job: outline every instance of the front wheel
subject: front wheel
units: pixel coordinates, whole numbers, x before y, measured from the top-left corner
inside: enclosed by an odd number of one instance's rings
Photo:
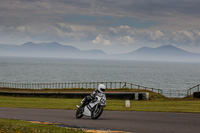
[[[76,114],[76,118],[78,118],[78,119],[82,117],[83,116],[84,108],[85,107],[79,107],[77,110]]]
[[[99,118],[103,111],[103,106],[99,105],[97,105],[93,108],[95,109],[91,112],[91,117],[92,119],[96,119]]]

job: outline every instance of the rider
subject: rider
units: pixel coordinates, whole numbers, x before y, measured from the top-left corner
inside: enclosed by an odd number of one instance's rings
[[[106,95],[104,93],[106,89],[106,86],[103,84],[99,84],[97,89],[93,91],[94,92],[84,98],[82,102],[81,102],[83,106],[84,106],[90,103],[90,101],[94,100],[97,95]]]

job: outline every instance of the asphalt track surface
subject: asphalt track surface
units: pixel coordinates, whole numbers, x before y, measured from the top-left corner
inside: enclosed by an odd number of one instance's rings
[[[84,117],[80,119],[76,119],[75,116],[76,110],[70,110],[48,109],[39,109],[17,108],[0,108],[0,118],[18,119],[22,120],[33,121],[47,122],[58,123],[65,125],[79,127],[86,127],[96,129],[114,130],[121,131],[126,131],[136,133],[198,133],[200,130],[200,114],[184,113],[174,113],[152,112],[142,112],[120,111],[104,111],[102,115],[98,120],[94,120],[89,117]]]

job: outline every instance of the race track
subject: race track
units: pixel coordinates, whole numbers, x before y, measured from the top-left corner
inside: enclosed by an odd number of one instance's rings
[[[75,119],[75,110],[69,110],[47,109],[37,109],[17,108],[0,108],[0,118],[21,119],[19,120],[37,121],[46,122],[59,123],[65,125],[84,127],[99,129],[105,129],[123,131],[127,131],[135,133],[196,133],[200,131],[200,114],[184,113],[172,113],[152,112],[134,112],[126,111],[128,112],[122,111],[104,111],[102,115],[99,119],[95,120],[88,117],[84,117],[80,119]]]

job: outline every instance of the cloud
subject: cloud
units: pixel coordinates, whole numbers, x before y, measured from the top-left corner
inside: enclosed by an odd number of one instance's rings
[[[150,36],[152,40],[156,40],[161,39],[165,36],[162,31],[157,30],[149,33],[151,34],[148,36]]]
[[[17,29],[18,30],[21,32],[23,32],[27,29],[26,28],[25,26],[18,26]]]
[[[55,0],[33,0],[29,1],[23,0],[0,0],[0,12],[1,24],[13,25],[20,24],[22,25],[32,23],[30,24],[47,23],[51,24],[57,22],[70,21],[70,17],[66,21],[66,15],[71,15],[71,19],[73,19],[73,15],[77,15],[78,19],[82,14],[82,20],[86,16],[91,17],[91,22],[84,22],[90,24],[97,25],[104,24],[102,25],[108,24],[111,19],[108,18],[108,16],[112,17],[116,19],[111,23],[119,23],[121,18],[121,24],[130,24],[132,27],[133,25],[127,21],[133,18],[135,22],[142,23],[146,21],[156,22],[155,28],[159,26],[160,29],[163,25],[164,28],[176,27],[183,28],[199,27],[200,17],[200,10],[199,6],[200,2],[199,0],[192,0],[188,1],[186,0],[182,1],[178,0],[169,0],[165,1],[151,0],[137,1],[139,0],[127,0],[123,1],[117,0],[114,1],[110,0],[92,0],[83,0],[79,1],[69,0],[64,1],[62,0],[53,1]],[[107,18],[107,22],[103,24],[104,21],[99,20],[106,20]],[[77,21],[73,21],[73,23],[77,23]]]
[[[126,25],[121,25],[120,24],[119,29],[130,29],[130,27]]]
[[[122,44],[126,46],[130,45],[128,44],[133,44],[135,40],[134,39],[134,38],[129,36],[126,36],[118,38],[119,42],[120,40]]]
[[[118,34],[118,30],[112,27],[110,27],[108,28],[110,33],[113,34]]]
[[[173,44],[176,45],[191,45],[200,46],[200,15],[199,0],[167,0],[163,1],[155,0],[144,0],[140,1],[136,0],[123,0],[125,1],[117,0],[83,0],[79,1],[71,0],[6,0],[0,0],[0,37],[1,43],[11,43],[24,42],[30,39],[29,41],[38,41],[36,42],[44,41],[73,42],[74,44],[77,42],[84,42],[96,44],[101,44],[104,46],[114,46],[118,45],[123,46],[129,46],[137,43],[147,45],[153,43],[159,45]]]
[[[194,34],[196,33],[192,30],[187,31],[189,30],[179,30],[177,31],[172,31],[168,33],[168,36],[171,42],[175,44],[182,45],[189,45],[191,44],[196,45],[196,43],[198,43],[200,36]]]
[[[136,38],[141,41],[143,41],[147,43],[150,42],[157,43],[161,45],[171,44],[178,45],[199,45],[199,43],[198,43],[200,38],[199,34],[199,30],[144,30],[146,31],[139,30],[135,30],[134,32],[135,38]]]
[[[92,39],[92,43],[97,44],[101,44],[106,46],[110,46],[115,44],[111,43],[111,41],[107,39],[104,39],[102,35],[100,33],[93,41]]]
[[[133,44],[136,42],[141,42],[147,45],[151,43],[156,43],[160,45],[167,45],[171,44],[178,45],[189,45],[200,46],[199,42],[200,40],[200,29],[190,30],[175,30],[177,29],[171,30],[166,30],[148,29],[137,29],[124,25],[120,25],[120,26],[115,28],[113,27],[108,28],[114,33],[110,33],[110,32],[106,35],[109,36],[111,38],[117,38],[119,44],[121,41],[121,44],[128,46],[129,44]]]

